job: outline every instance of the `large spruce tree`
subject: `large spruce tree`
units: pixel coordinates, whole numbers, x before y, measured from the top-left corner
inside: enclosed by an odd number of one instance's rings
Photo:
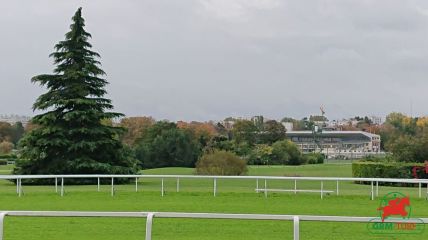
[[[54,74],[44,74],[33,77],[31,81],[46,87],[48,91],[40,96],[33,105],[33,109],[45,112],[34,117],[32,121],[38,127],[25,136],[21,141],[23,161],[19,162],[14,173],[21,174],[89,174],[96,173],[131,174],[136,172],[136,162],[127,152],[119,140],[118,136],[123,129],[103,124],[104,120],[123,116],[119,113],[107,112],[113,108],[110,100],[103,97],[106,93],[105,86],[109,83],[101,77],[106,74],[100,67],[99,54],[90,50],[92,46],[87,40],[92,37],[84,28],[85,24],[79,8],[73,17],[69,32],[65,34],[65,40],[55,45],[55,50],[50,56],[54,58],[55,67]]]

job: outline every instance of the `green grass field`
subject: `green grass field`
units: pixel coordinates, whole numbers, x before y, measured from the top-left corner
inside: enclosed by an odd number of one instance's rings
[[[370,216],[377,217],[376,209],[379,203],[379,198],[374,201],[369,200],[370,186],[347,183],[340,183],[340,196],[330,195],[321,200],[319,194],[301,193],[270,193],[266,199],[263,193],[255,193],[255,180],[218,180],[218,194],[214,198],[212,194],[212,180],[180,179],[180,193],[176,192],[175,179],[165,180],[166,196],[160,197],[160,179],[146,179],[139,182],[139,193],[134,192],[134,185],[120,185],[116,187],[116,196],[110,197],[110,185],[102,186],[101,192],[96,192],[96,186],[66,186],[66,194],[63,198],[57,195],[53,186],[24,186],[24,196],[17,198],[15,185],[6,181],[0,181],[0,209],[7,210],[71,210],[94,211],[167,211],[190,212],[245,213],[356,216]],[[45,218],[7,217],[5,223],[5,240],[17,240],[38,239],[42,240],[67,239],[81,239],[110,240],[144,239],[145,219],[121,218]],[[292,239],[292,223],[287,221],[208,220],[180,219],[155,219],[153,229],[153,239],[228,239]],[[394,239],[392,238],[380,238],[368,233],[366,224],[301,222],[301,239]],[[325,164],[323,165],[288,166],[255,166],[249,168],[249,175],[284,176],[335,176],[344,177],[351,176],[351,165]],[[417,188],[380,187],[379,197],[392,191],[398,191],[411,196],[413,217],[428,217],[428,202],[423,198],[419,199]],[[144,170],[143,174],[192,174],[194,169],[178,168]],[[291,181],[268,181],[268,188],[293,188],[295,183]],[[298,189],[319,189],[321,183],[312,181],[298,181]],[[428,234],[402,236],[395,239],[428,239]],[[336,182],[325,182],[325,189],[335,190]],[[11,167],[0,166],[0,174],[7,174]]]

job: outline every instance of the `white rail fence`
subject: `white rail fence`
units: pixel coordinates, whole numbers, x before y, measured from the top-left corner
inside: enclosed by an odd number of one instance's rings
[[[300,215],[282,215],[260,214],[231,214],[209,213],[191,213],[169,212],[91,212],[69,211],[0,211],[0,240],[3,240],[4,224],[4,220],[5,216],[25,217],[110,217],[133,218],[146,218],[146,223],[145,240],[152,240],[152,234],[153,218],[181,218],[204,219],[227,219],[254,220],[293,221],[293,240],[300,240],[300,221],[342,222],[366,223],[374,219],[374,217],[359,217],[337,216],[322,216]],[[416,223],[422,223],[418,220],[422,220],[424,224],[428,224],[428,218],[421,218],[419,219],[412,219],[394,220],[395,222]]]
[[[211,179],[213,182],[213,195],[217,196],[217,180],[222,179],[226,179],[255,180],[255,191],[264,193],[265,197],[267,197],[269,192],[273,191],[282,192],[309,192],[319,193],[321,200],[325,194],[335,192],[338,196],[340,191],[339,187],[339,183],[348,181],[370,182],[370,187],[368,192],[372,200],[379,194],[379,183],[397,183],[418,184],[418,195],[420,199],[422,196],[422,185],[425,184],[426,188],[425,198],[428,199],[428,179],[405,179],[383,178],[351,178],[329,177],[289,177],[267,176],[212,176],[190,175],[95,175],[0,175],[0,179],[16,181],[16,192],[18,196],[22,196],[22,179],[55,179],[55,193],[59,191],[61,196],[64,196],[64,179],[97,179],[97,191],[100,191],[100,179],[110,179],[111,183],[111,196],[114,196],[115,190],[114,179],[123,178],[135,179],[135,192],[138,192],[139,187],[138,182],[141,179],[161,179],[161,186],[160,188],[161,196],[164,196],[164,179],[176,179],[176,191],[180,192],[180,179]],[[294,181],[294,189],[268,189],[268,180],[277,180]],[[297,189],[297,185],[298,181],[320,181],[320,190],[311,190]],[[336,187],[335,191],[324,189],[324,182],[336,182]],[[260,181],[264,181],[264,186],[260,188]]]

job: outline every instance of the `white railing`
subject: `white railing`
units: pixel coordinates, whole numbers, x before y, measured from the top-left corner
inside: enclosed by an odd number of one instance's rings
[[[128,178],[135,179],[135,191],[138,192],[138,180],[152,178],[161,179],[161,196],[164,196],[164,179],[176,179],[176,191],[179,192],[180,188],[180,179],[209,179],[213,180],[213,195],[216,196],[217,192],[217,179],[239,179],[256,180],[255,192],[264,192],[266,198],[269,190],[267,186],[267,180],[287,180],[294,181],[294,189],[286,190],[292,192],[300,192],[306,190],[297,190],[297,181],[320,181],[320,190],[307,190],[307,192],[319,192],[322,200],[324,194],[332,191],[324,190],[324,182],[329,181],[336,181],[336,195],[339,195],[339,182],[348,181],[370,182],[370,191],[369,193],[372,200],[379,194],[379,183],[401,183],[418,184],[418,195],[420,199],[422,196],[422,184],[427,184],[426,195],[428,199],[428,179],[407,179],[385,178],[372,178],[330,177],[290,177],[268,176],[217,176],[195,175],[118,175],[92,174],[79,174],[77,175],[0,175],[0,179],[9,180],[16,180],[16,190],[19,197],[22,193],[22,179],[55,179],[55,191],[58,192],[58,182],[60,179],[60,195],[64,196],[64,179],[77,179],[75,178],[97,179],[97,191],[100,191],[100,179],[111,179],[111,195],[114,196],[115,189],[114,186],[114,178]],[[259,180],[264,180],[264,188],[259,188]]]
[[[91,212],[69,211],[0,211],[0,240],[3,240],[3,226],[5,216],[32,217],[113,217],[146,218],[146,223],[145,240],[151,240],[152,232],[153,218],[182,218],[205,219],[229,219],[252,220],[272,220],[293,221],[293,232],[294,240],[299,240],[299,235],[300,221],[311,221],[334,222],[352,222],[367,223],[374,219],[374,217],[359,217],[337,216],[322,216],[300,215],[283,215],[261,214],[231,214],[209,213],[191,213],[169,212]],[[428,218],[421,218],[419,219],[411,219],[393,220],[394,222],[417,223],[428,224]]]

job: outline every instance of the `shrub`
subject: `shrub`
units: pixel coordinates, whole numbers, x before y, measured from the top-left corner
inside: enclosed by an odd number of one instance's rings
[[[295,144],[289,140],[281,140],[283,141],[278,141],[273,144],[272,147],[272,164],[299,165],[305,163],[305,159],[296,144]]]
[[[319,153],[311,153],[304,155],[305,161],[308,164],[320,164],[324,163],[324,158],[325,158],[323,154]]]
[[[216,151],[204,154],[196,163],[196,173],[202,175],[242,175],[247,172],[247,168],[246,161],[242,159],[233,153],[224,151]]]
[[[272,159],[272,152],[273,148],[271,146],[264,144],[259,144],[254,147],[249,155],[248,159],[248,163],[252,165],[271,165],[278,164],[280,163],[273,162]]]
[[[17,156],[13,154],[7,154],[3,155],[0,155],[0,165],[7,165],[7,162],[10,161],[15,161],[17,160]]]
[[[353,177],[360,178],[403,178],[410,179],[414,178],[412,170],[414,166],[422,168],[417,172],[418,178],[428,178],[428,175],[425,171],[423,163],[413,163],[391,162],[384,162],[362,161],[352,163],[352,171]],[[391,185],[399,185],[404,186],[403,184],[395,183]]]

